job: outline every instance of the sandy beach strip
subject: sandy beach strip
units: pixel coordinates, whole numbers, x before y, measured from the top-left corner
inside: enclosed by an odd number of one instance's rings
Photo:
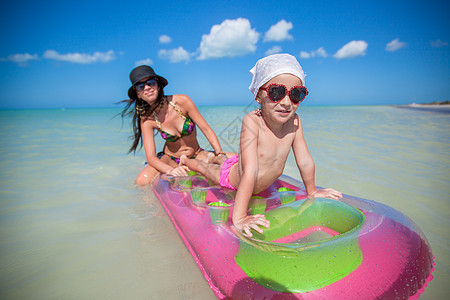
[[[443,113],[450,113],[450,104],[423,104],[411,103],[413,104],[403,105],[395,105],[394,107],[400,108],[413,109],[418,110],[431,111]]]

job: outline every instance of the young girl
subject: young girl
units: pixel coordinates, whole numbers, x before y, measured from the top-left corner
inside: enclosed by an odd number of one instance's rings
[[[211,152],[205,151],[198,144],[196,133],[196,125],[202,131],[214,150],[216,156],[224,156],[221,146],[215,133],[204,119],[191,99],[185,95],[180,95],[165,96],[163,88],[169,83],[164,77],[157,75],[150,66],[142,65],[133,69],[130,74],[131,86],[128,91],[129,100],[122,101],[127,104],[122,112],[122,116],[133,114],[133,144],[128,152],[135,152],[139,144],[144,147],[148,165],[141,171],[136,180],[137,185],[149,184],[159,172],[176,176],[187,175],[188,168],[179,165],[179,157],[183,155],[190,158],[200,159],[206,161],[210,158]],[[163,151],[156,153],[154,134],[155,129],[159,131],[162,137],[166,140]]]
[[[256,101],[260,104],[261,108],[246,115],[243,120],[240,138],[239,156],[234,156],[227,159],[220,165],[209,164],[192,160],[182,155],[180,165],[184,165],[195,171],[202,173],[210,180],[225,187],[237,190],[232,218],[234,225],[251,237],[250,228],[262,233],[260,226],[269,227],[269,222],[264,215],[247,215],[248,205],[252,195],[261,192],[270,186],[282,174],[291,147],[294,153],[296,162],[309,197],[326,197],[334,199],[342,198],[342,193],[332,189],[315,189],[315,166],[304,139],[301,121],[296,112],[299,105],[304,99],[308,93],[304,83],[305,75],[299,63],[293,56],[286,54],[276,54],[260,59],[250,71],[252,75],[252,82],[249,88],[254,95]]]

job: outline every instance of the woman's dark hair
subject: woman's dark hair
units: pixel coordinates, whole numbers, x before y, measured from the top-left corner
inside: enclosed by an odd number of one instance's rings
[[[142,149],[143,141],[142,142],[141,118],[146,114],[152,114],[155,109],[161,105],[167,100],[164,94],[164,89],[158,81],[158,96],[154,106],[150,106],[145,100],[139,99],[134,89],[135,88],[130,88],[128,92],[129,99],[121,101],[120,103],[125,103],[125,106],[123,110],[120,114],[122,118],[132,116],[132,128],[133,133],[129,138],[134,142],[128,152],[129,153],[133,152],[135,153],[138,147]]]

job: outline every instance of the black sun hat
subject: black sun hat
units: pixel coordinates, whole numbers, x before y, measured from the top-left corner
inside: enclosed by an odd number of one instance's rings
[[[164,77],[157,75],[154,71],[152,67],[145,65],[140,65],[132,70],[130,73],[130,80],[132,84],[128,91],[128,94],[130,98],[134,98],[135,92],[133,88],[133,86],[145,78],[157,78],[159,84],[163,87],[165,87],[168,83],[168,82]]]

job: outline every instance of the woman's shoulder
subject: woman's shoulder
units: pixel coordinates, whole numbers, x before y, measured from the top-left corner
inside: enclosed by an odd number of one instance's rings
[[[171,97],[171,101],[175,104],[180,104],[182,105],[189,102],[193,102],[192,101],[189,96],[188,96],[184,94],[176,94],[168,97]]]
[[[180,109],[185,112],[188,111],[190,111],[194,105],[194,104],[190,97],[184,94],[175,94],[177,95],[172,95],[172,99],[171,102]]]
[[[157,126],[155,118],[153,113],[148,113],[143,116],[142,116],[140,120],[141,123],[141,127],[144,128],[144,127],[152,129],[157,129]]]

